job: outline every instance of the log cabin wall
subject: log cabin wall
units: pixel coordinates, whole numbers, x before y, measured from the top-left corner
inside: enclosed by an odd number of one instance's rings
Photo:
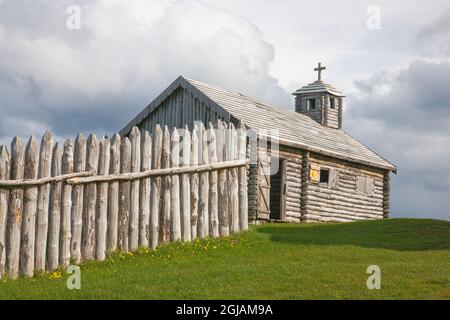
[[[283,178],[286,184],[285,191],[285,202],[284,206],[285,210],[285,222],[301,222],[301,211],[302,167],[302,159],[303,155],[301,150],[282,145],[280,144],[278,154],[269,149],[269,153],[270,157],[278,157],[286,161],[286,176]],[[262,159],[260,156],[265,153],[259,149],[264,148],[258,142],[258,165],[254,164],[250,166],[248,187],[249,193],[249,218],[252,223],[258,224],[268,221],[270,213],[261,202],[264,201],[263,196],[260,194],[265,191],[261,178],[260,171],[257,167],[262,167],[261,163]],[[251,148],[255,149],[256,145],[253,145]],[[283,185],[280,190],[283,191]]]
[[[332,221],[341,222],[368,219],[381,219],[385,217],[388,212],[388,203],[386,203],[387,195],[385,183],[389,183],[383,170],[340,160],[330,158],[320,155],[311,153],[309,157],[309,172],[310,172],[307,191],[307,203],[304,209],[303,220],[306,222],[327,222]],[[328,183],[320,183],[320,169],[324,170],[329,169],[329,178]]]

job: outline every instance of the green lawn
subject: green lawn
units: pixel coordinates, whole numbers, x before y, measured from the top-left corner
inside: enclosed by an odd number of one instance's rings
[[[143,250],[134,254],[116,254],[104,262],[90,262],[81,266],[82,290],[68,290],[66,286],[67,275],[63,272],[51,275],[45,274],[33,279],[0,280],[0,299],[227,299],[450,299],[450,222],[428,220],[392,219],[381,221],[371,221],[343,224],[313,224],[303,225],[273,224],[255,227],[248,232],[225,239],[197,241],[192,244],[172,244],[154,251]],[[366,270],[369,265],[380,265],[382,289],[369,291],[366,286],[367,275]]]

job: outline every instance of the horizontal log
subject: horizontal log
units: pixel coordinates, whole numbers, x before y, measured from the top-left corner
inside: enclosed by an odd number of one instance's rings
[[[241,167],[247,165],[249,162],[248,158],[247,160],[236,160],[232,161],[209,164],[184,167],[157,169],[133,173],[118,174],[106,176],[95,176],[83,178],[76,178],[68,180],[67,183],[71,185],[76,185],[97,182],[124,181],[128,181],[151,177],[158,176],[163,176],[179,174],[204,172],[217,170],[231,168]]]
[[[77,178],[90,177],[94,175],[94,172],[90,171],[85,172],[73,173],[52,177],[48,177],[32,180],[0,180],[0,188],[16,188],[43,185],[49,183],[55,183],[70,179]]]

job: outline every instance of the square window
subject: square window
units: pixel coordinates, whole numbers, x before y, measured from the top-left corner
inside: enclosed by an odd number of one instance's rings
[[[316,99],[312,98],[313,99],[307,99],[307,110],[314,110],[316,107]]]
[[[320,183],[327,183],[328,185],[329,181],[329,178],[330,174],[328,173],[330,173],[329,169],[320,169]]]

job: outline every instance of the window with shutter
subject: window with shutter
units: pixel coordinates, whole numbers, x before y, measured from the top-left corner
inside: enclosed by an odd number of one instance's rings
[[[359,193],[367,194],[371,194],[373,192],[373,188],[374,182],[373,178],[364,176],[357,176],[356,179],[356,191]]]

